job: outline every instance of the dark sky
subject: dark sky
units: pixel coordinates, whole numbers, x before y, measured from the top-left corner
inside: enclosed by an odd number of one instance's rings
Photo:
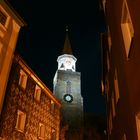
[[[67,24],[69,27],[69,37],[74,56],[78,59],[76,65],[77,67],[76,71],[81,72],[81,90],[84,100],[84,108],[86,112],[92,112],[101,114],[105,114],[104,98],[101,94],[100,81],[101,75],[101,71],[100,40],[100,32],[104,30],[103,22],[101,14],[99,11],[99,1],[97,0],[87,1],[71,0],[67,1],[59,0],[36,1],[30,0],[19,0],[17,1],[13,0],[9,0],[9,1],[13,7],[20,15],[25,21],[28,25],[21,29],[16,49],[32,69],[48,87],[52,90],[53,84],[53,78],[55,73],[57,69],[57,58],[61,53],[63,48],[65,36],[65,28]]]

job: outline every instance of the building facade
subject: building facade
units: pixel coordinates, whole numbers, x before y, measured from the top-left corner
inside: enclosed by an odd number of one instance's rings
[[[12,8],[6,1],[2,0],[0,2],[0,113],[1,115],[1,111],[5,94],[5,92],[7,84],[9,74],[12,62],[12,60],[13,54],[15,49],[18,36],[19,32],[21,27],[25,25],[25,23]]]
[[[140,96],[140,85],[139,87],[140,79],[140,29],[139,24],[140,26],[139,9],[140,1],[122,0],[113,1],[111,0],[102,0],[102,9],[104,13],[106,22],[106,32],[101,35],[102,58],[103,70],[103,93],[106,98],[107,115],[108,133],[108,140],[140,140],[140,100],[139,102]]]
[[[62,104],[61,115],[61,132],[65,130],[62,137],[62,135],[60,135],[60,139],[63,140],[63,138],[64,136],[66,140],[82,140],[82,136],[83,118],[83,99],[81,95],[81,76],[80,72],[76,72],[76,68],[75,64],[77,59],[72,55],[72,52],[68,36],[68,33],[67,33],[64,45],[64,47],[62,55],[59,56],[57,60],[58,64],[58,68],[55,75],[54,80],[54,92],[53,92],[56,97],[61,100]]]
[[[0,135],[1,139],[6,140],[59,140],[59,136],[60,116],[60,112],[61,104],[52,93],[44,84],[27,65],[19,55],[15,55],[13,61],[11,70],[7,87],[6,92],[4,103],[0,120]]]

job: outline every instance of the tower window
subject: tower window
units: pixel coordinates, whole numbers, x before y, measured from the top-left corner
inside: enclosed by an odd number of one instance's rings
[[[20,73],[19,84],[24,90],[26,87],[27,79],[27,75],[21,68]]]
[[[128,59],[129,55],[130,51],[129,53],[132,44],[134,33],[133,25],[131,19],[128,7],[126,0],[124,0],[122,8],[122,12],[121,27],[123,36],[125,48],[126,54]]]
[[[36,85],[34,94],[34,98],[38,101],[40,101],[41,89],[38,85]]]
[[[17,115],[16,128],[18,130],[24,132],[25,122],[26,118],[26,114],[23,112],[19,110],[18,109]]]
[[[63,62],[60,68],[64,68],[64,65]]]
[[[66,93],[69,94],[71,93],[71,82],[69,81],[67,81]]]
[[[73,65],[72,67],[73,71],[75,69]]]

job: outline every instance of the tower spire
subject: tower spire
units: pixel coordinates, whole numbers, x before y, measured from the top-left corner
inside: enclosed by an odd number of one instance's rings
[[[64,44],[63,52],[61,53],[65,54],[69,54],[72,55],[72,51],[69,39],[68,34],[68,26],[66,26],[66,36]]]

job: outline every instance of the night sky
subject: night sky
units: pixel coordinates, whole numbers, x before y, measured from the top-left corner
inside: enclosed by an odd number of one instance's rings
[[[105,109],[104,98],[101,94],[101,86],[100,82],[101,76],[101,61],[100,38],[100,32],[104,31],[104,26],[101,14],[99,10],[99,0],[85,1],[74,0],[68,1],[63,1],[53,0],[41,1],[25,0],[16,1],[14,0],[9,0],[9,1],[13,7],[25,21],[28,25],[21,29],[18,40],[16,49],[30,67],[47,86],[49,88],[53,91],[53,78],[57,69],[57,58],[62,52],[64,44],[65,36],[65,28],[68,24],[69,30],[69,37],[74,56],[77,58],[76,71],[81,72],[81,89],[82,95],[84,99],[84,106],[85,112],[92,112],[98,114],[105,114]]]

